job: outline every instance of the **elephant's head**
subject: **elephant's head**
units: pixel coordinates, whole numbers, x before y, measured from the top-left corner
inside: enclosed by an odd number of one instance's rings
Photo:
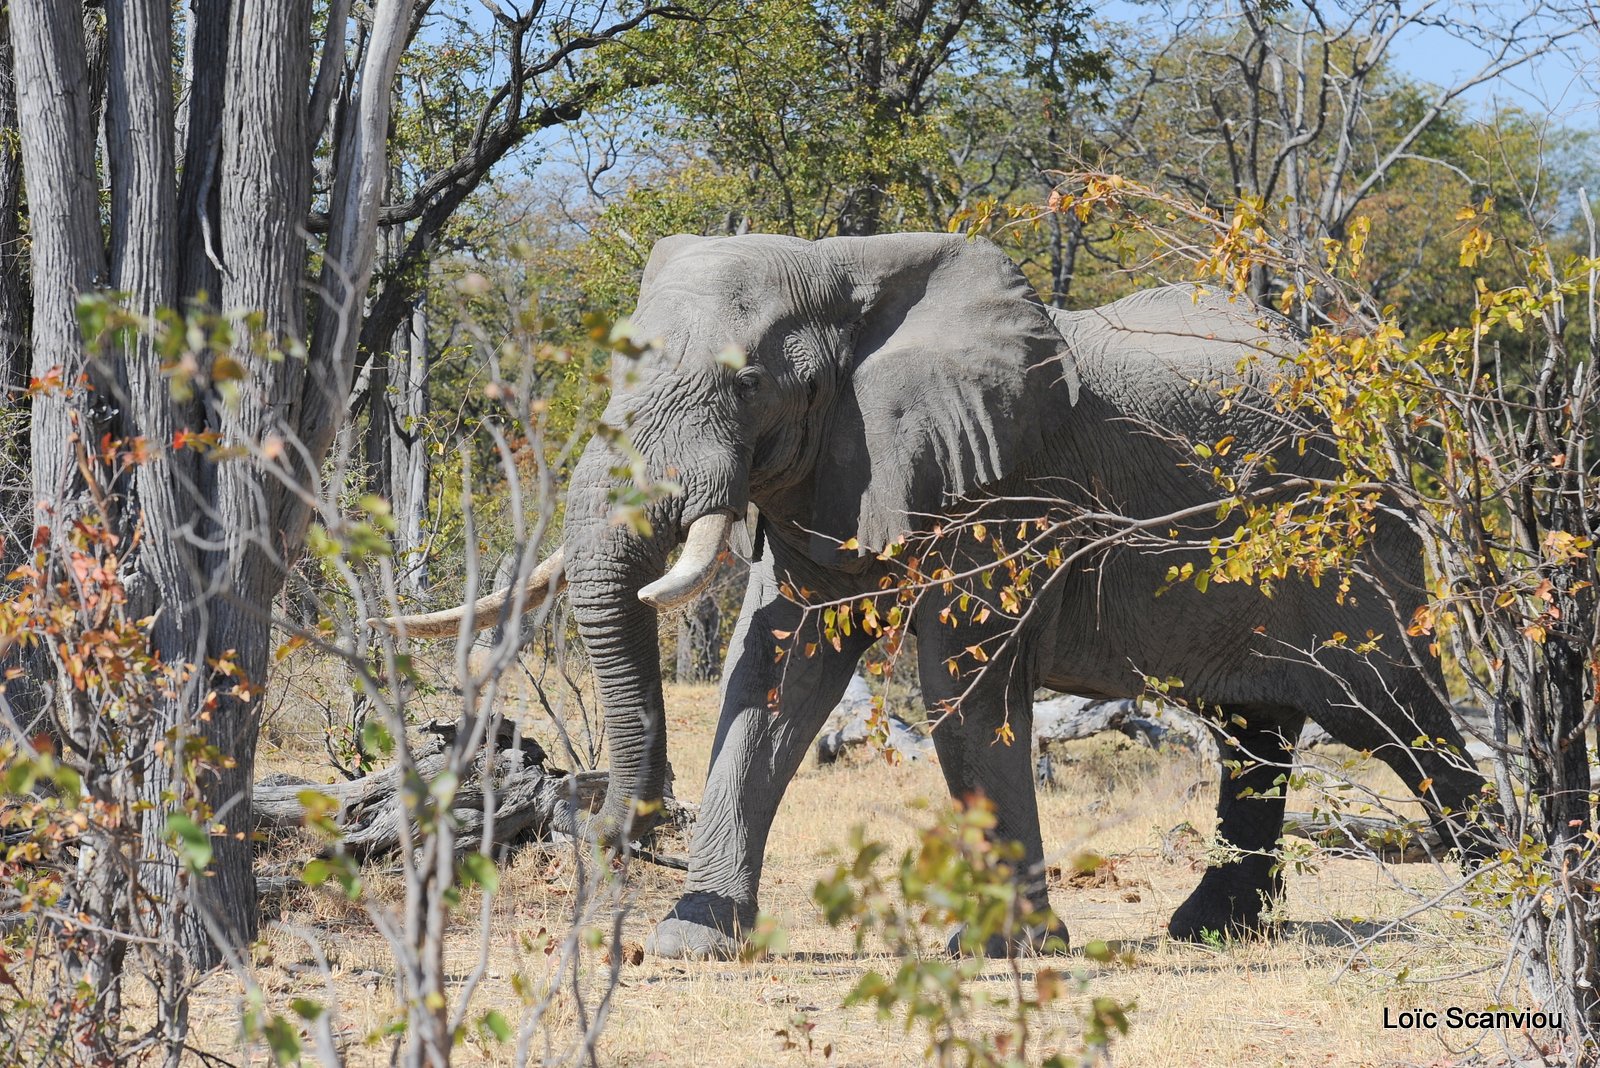
[[[571,478],[563,559],[548,561],[533,578],[530,604],[564,571],[575,618],[588,648],[606,715],[612,773],[598,831],[614,838],[635,802],[658,800],[665,785],[666,741],[659,663],[658,611],[685,603],[706,586],[732,523],[753,500],[784,539],[824,565],[841,565],[886,543],[954,500],[1019,468],[1076,398],[1077,378],[1049,316],[1015,266],[992,244],[951,235],[912,234],[813,242],[773,236],[675,237],[658,242],[644,271],[633,331],[653,344],[639,359],[617,358],[604,432],[595,434]],[[678,483],[682,492],[645,505],[649,531],[618,520],[617,502],[634,479],[632,447],[652,478]],[[466,612],[460,609],[405,621],[411,633],[453,633]],[[492,626],[510,593],[504,590],[478,604],[477,622]],[[681,542],[685,551],[668,571],[668,555]]]

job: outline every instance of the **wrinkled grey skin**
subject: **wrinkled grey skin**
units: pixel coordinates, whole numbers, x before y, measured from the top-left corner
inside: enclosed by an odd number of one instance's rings
[[[1098,310],[1066,314],[1043,307],[1012,263],[992,245],[945,234],[803,241],[769,236],[664,239],[651,254],[633,321],[639,334],[664,343],[637,363],[622,360],[606,420],[625,430],[655,476],[676,478],[684,493],[650,506],[651,537],[611,521],[615,488],[626,463],[597,435],[572,478],[566,539],[569,594],[605,706],[613,775],[597,827],[602,840],[617,840],[636,802],[661,796],[667,756],[655,611],[637,600],[695,517],[759,506],[765,536],[724,668],[721,717],[692,847],[687,892],[656,929],[648,947],[662,957],[729,957],[754,922],[766,837],[783,792],[871,639],[858,629],[835,649],[775,660],[779,633],[801,630],[801,609],[778,593],[785,580],[818,600],[871,592],[886,573],[873,550],[974,494],[1045,496],[1146,519],[1216,498],[1216,486],[1173,435],[1208,444],[1233,434],[1232,458],[1273,445],[1285,430],[1248,389],[1225,410],[1218,388],[1239,384],[1235,366],[1255,346],[1285,351],[1296,343],[1286,327],[1257,309],[1183,287],[1146,292]],[[1429,810],[1458,809],[1482,784],[1474,771],[1408,744],[1420,734],[1462,744],[1434,689],[1435,669],[1414,669],[1398,624],[1419,602],[1419,548],[1401,525],[1389,523],[1368,553],[1395,602],[1359,582],[1341,606],[1332,583],[1281,582],[1274,598],[1239,583],[1155,594],[1178,557],[1120,549],[1078,562],[1046,587],[1015,644],[933,738],[952,796],[983,792],[997,806],[998,835],[1021,842],[1031,866],[1044,858],[1027,744],[993,745],[1003,717],[1026,740],[1035,687],[1109,698],[1140,694],[1146,676],[1183,679],[1181,696],[1232,719],[1224,760],[1255,755],[1281,764],[1308,714],[1347,745],[1376,752],[1414,786],[1430,778]],[[1283,815],[1283,799],[1262,799],[1281,769],[1261,766],[1221,782],[1220,834],[1250,855],[1208,870],[1169,924],[1174,936],[1252,929],[1281,885],[1270,869]],[[930,708],[961,691],[944,662],[1008,622],[949,629],[934,619],[945,599],[925,597],[914,618],[922,686]],[[1304,656],[1336,633],[1388,635],[1388,665],[1377,668],[1335,648]],[[1327,461],[1277,447],[1281,471],[1329,475]],[[1038,506],[995,505],[993,515],[1038,515]],[[1025,878],[1027,893],[1046,904],[1037,866]],[[716,358],[732,348],[749,354],[743,370]],[[1209,513],[1185,529],[1216,527]]]

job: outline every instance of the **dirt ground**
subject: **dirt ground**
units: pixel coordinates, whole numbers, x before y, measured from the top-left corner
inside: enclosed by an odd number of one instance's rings
[[[1093,994],[1135,1002],[1130,1031],[1111,1046],[1112,1062],[1132,1066],[1504,1064],[1507,1049],[1527,1049],[1525,1035],[1384,1028],[1384,1011],[1517,1002],[1514,990],[1494,996],[1504,960],[1492,932],[1460,914],[1434,910],[1412,918],[1400,932],[1358,945],[1416,903],[1398,881],[1426,890],[1455,873],[1420,865],[1385,867],[1357,860],[1325,860],[1313,871],[1289,872],[1283,934],[1274,940],[1212,946],[1174,944],[1163,935],[1166,919],[1196,882],[1213,822],[1216,783],[1196,758],[1100,739],[1071,745],[1057,762],[1058,787],[1041,793],[1046,849],[1063,859],[1089,848],[1114,862],[1096,886],[1054,886],[1052,903],[1071,929],[1074,946],[1102,938],[1133,952],[1132,965],[1099,966],[1077,955],[1063,966],[1087,977],[1086,989],[1057,1003],[1036,1028],[1055,1033],[1039,1050],[1078,1050],[1078,1013]],[[756,963],[696,964],[648,959],[625,966],[599,1046],[598,1063],[612,1065],[906,1065],[922,1063],[925,1036],[862,1008],[842,1009],[842,997],[867,969],[892,970],[896,962],[872,943],[857,957],[850,931],[828,929],[809,894],[857,823],[900,851],[933,816],[912,802],[944,800],[942,778],[933,764],[890,766],[872,759],[825,768],[807,759],[783,804],[769,843],[762,904],[786,932],[787,947]],[[387,1042],[366,1042],[394,1019],[393,958],[368,919],[329,886],[277,901],[256,977],[279,1012],[296,996],[336,1003],[335,1032],[350,1065],[388,1063]],[[504,866],[487,939],[487,964],[472,1015],[498,1008],[515,1030],[524,1014],[513,983],[519,972],[537,982],[551,958],[524,944],[538,933],[567,931],[572,900],[571,863],[556,853],[528,850]],[[716,713],[716,690],[707,686],[669,688],[669,743],[681,798],[697,800],[708,762]],[[287,770],[317,778],[322,729],[285,702],[263,749],[264,772]],[[642,941],[682,887],[682,872],[643,865],[630,880],[623,941]],[[240,984],[230,978],[207,984],[192,1012],[205,1046],[226,1048],[238,1028]],[[450,951],[453,975],[464,982],[479,957],[476,901],[468,895]],[[552,1003],[533,1047],[572,1040],[573,999],[565,992]],[[461,1047],[459,1063],[511,1064],[510,1047],[474,1038]],[[598,950],[588,953],[587,1005],[600,996],[604,970]],[[785,1049],[780,1030],[798,1036],[796,1016],[811,1024],[811,1046]],[[1002,1030],[999,1011],[987,1008],[970,1021],[973,1032]],[[1010,980],[1003,965],[991,964],[982,981],[1002,995]],[[369,883],[379,898],[396,896],[394,882],[376,874]],[[264,1052],[239,1050],[238,1061],[265,1064]],[[529,717],[530,732],[547,738],[549,726]],[[1386,770],[1366,773],[1381,785]]]

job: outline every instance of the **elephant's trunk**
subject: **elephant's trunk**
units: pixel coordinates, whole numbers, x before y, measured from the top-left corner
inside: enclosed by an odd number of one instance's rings
[[[605,719],[611,773],[603,807],[591,826],[594,837],[609,846],[650,827],[666,787],[668,761],[660,660],[658,608],[674,607],[705,588],[731,524],[732,503],[697,492],[709,486],[702,480],[685,496],[656,501],[646,508],[650,531],[644,534],[633,524],[616,522],[612,509],[619,459],[609,445],[598,438],[591,443],[574,472],[567,504],[565,566],[571,610],[587,649]],[[683,518],[692,517],[685,550],[677,566],[663,578],[667,556],[677,543]]]
[[[589,653],[597,687],[597,698],[604,711],[610,770],[605,800],[591,827],[593,836],[608,847],[641,833],[655,822],[651,808],[664,794],[668,767],[665,717],[659,664],[660,652],[657,612],[629,593],[619,597],[604,594],[602,603],[590,599],[585,585],[576,583],[571,588],[573,611]]]

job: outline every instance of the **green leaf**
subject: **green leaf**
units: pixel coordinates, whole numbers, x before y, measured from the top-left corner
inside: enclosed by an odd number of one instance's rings
[[[460,864],[461,879],[464,883],[480,885],[490,896],[497,891],[499,884],[499,873],[491,857],[479,852],[463,855]]]
[[[282,1016],[274,1015],[262,1028],[262,1036],[266,1042],[276,1063],[281,1066],[295,1065],[301,1061],[301,1045],[298,1030]]]
[[[3,782],[0,786],[0,790],[7,794],[23,794],[31,790],[40,773],[40,761],[23,758],[16,761],[7,768]]]
[[[387,756],[394,752],[395,742],[393,736],[381,722],[370,718],[361,727],[361,742],[364,752]]]
[[[479,1019],[479,1028],[482,1033],[493,1038],[502,1043],[510,1041],[512,1034],[512,1029],[502,1013],[497,1010],[490,1010]]]
[[[314,1021],[321,1017],[325,1011],[324,1006],[318,1002],[303,998],[293,998],[290,1003],[291,1008],[295,1014],[308,1021]]]
[[[165,834],[170,843],[191,871],[197,873],[203,872],[209,865],[213,857],[213,849],[208,832],[185,814],[175,813],[168,817]]]
[[[69,767],[59,766],[54,771],[54,780],[59,791],[63,802],[68,808],[76,808],[80,802],[83,794],[82,781],[77,771]]]

